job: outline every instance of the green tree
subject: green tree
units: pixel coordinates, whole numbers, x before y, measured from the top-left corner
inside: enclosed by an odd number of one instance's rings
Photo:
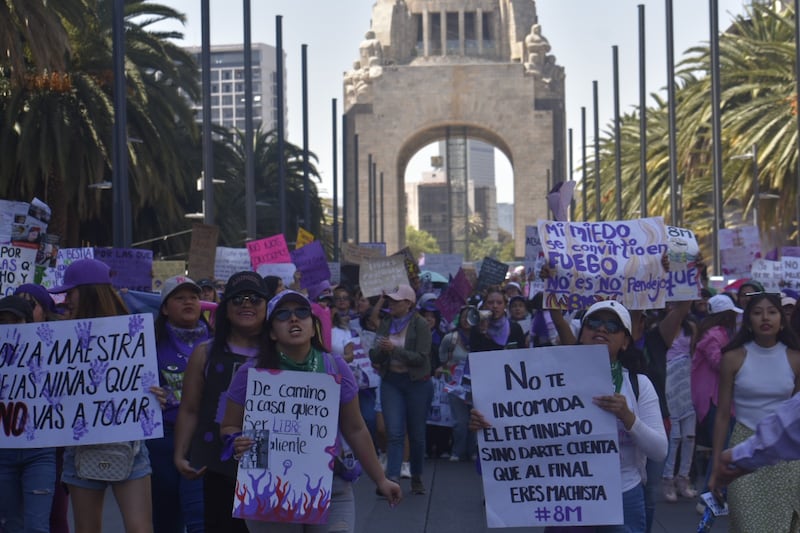
[[[414,257],[421,257],[422,253],[435,254],[441,253],[440,247],[436,240],[431,234],[424,230],[420,230],[409,225],[406,229],[406,244],[410,249]]]

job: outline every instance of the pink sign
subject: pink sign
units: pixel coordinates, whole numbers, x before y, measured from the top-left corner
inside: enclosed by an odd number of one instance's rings
[[[250,255],[252,267],[255,271],[261,264],[288,263],[292,262],[285,238],[283,234],[279,234],[254,241],[247,242],[246,245]]]

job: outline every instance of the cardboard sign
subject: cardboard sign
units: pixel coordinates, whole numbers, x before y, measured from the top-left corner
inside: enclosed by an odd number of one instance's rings
[[[349,264],[359,265],[368,259],[385,256],[385,249],[379,249],[367,247],[367,245],[361,245],[350,243],[344,243],[341,250],[342,258],[342,263]]]
[[[384,290],[390,291],[395,287],[401,284],[408,284],[408,279],[406,271],[404,257],[400,256],[392,256],[390,257],[372,258],[361,264],[359,274],[359,284],[363,295],[368,298],[382,294]]]
[[[591,403],[594,396],[613,394],[614,389],[609,369],[607,347],[595,345],[581,345],[471,353],[469,357],[474,405],[492,426],[477,433],[483,481],[488,527],[529,527],[621,524],[623,520],[621,479],[617,422],[616,417]]]
[[[755,259],[752,264],[750,278],[760,283],[766,291],[773,292],[780,292],[783,287],[782,284],[784,276],[783,273],[783,265],[782,261],[772,261],[764,259]],[[788,261],[793,261],[790,257]]]
[[[16,288],[23,284],[34,282],[36,256],[38,249],[38,245],[10,244],[0,245],[0,296],[7,296],[13,294]]]
[[[115,317],[0,326],[0,410],[8,416],[0,416],[0,448],[33,448],[105,443],[163,437],[162,413],[158,400],[149,390],[150,386],[159,384],[152,315],[138,314]]]
[[[216,252],[219,230],[217,226],[196,223],[192,225],[192,231],[188,261],[188,274],[191,279],[196,280],[213,277],[216,257]]]
[[[186,262],[181,260],[159,261],[161,260],[152,262],[152,271],[153,275],[152,292],[160,292],[163,285],[163,282],[171,277],[179,275],[185,275],[186,269]]]
[[[485,257],[482,262],[478,277],[478,289],[501,284],[505,279],[505,277],[509,269],[509,265],[501,262],[489,257]]]
[[[327,522],[331,493],[331,487],[338,429],[340,386],[334,377],[325,373],[278,371],[250,368],[248,373],[243,432],[255,441],[253,447],[240,458],[232,516],[238,518],[273,522],[318,524]]]
[[[754,226],[747,226],[733,229],[720,229],[718,233],[719,237],[719,244],[722,267],[722,275],[735,278],[747,276],[751,270],[753,261],[760,256],[761,246],[758,228]]]
[[[214,277],[216,279],[227,283],[228,279],[234,274],[238,272],[251,270],[251,263],[249,251],[245,248],[217,247],[216,251]]]
[[[545,281],[545,308],[575,310],[588,308],[597,301],[611,299],[620,301],[629,309],[642,309],[661,308],[665,306],[669,278],[661,263],[663,254],[668,251],[666,229],[661,216],[627,221],[591,222],[570,223],[564,222],[539,221],[538,226],[547,261],[553,273],[552,277]]]
[[[318,241],[314,241],[298,249],[294,250],[291,254],[292,261],[302,274],[301,281],[301,287],[305,288],[313,286],[325,281],[329,281],[331,276],[327,261],[327,258],[322,243]]]
[[[263,277],[270,275],[280,277],[283,281],[284,285],[288,287],[294,280],[294,274],[298,268],[292,263],[281,263],[265,264],[267,263],[261,265],[256,269],[257,273]]]
[[[455,276],[463,264],[463,254],[425,254],[424,261],[424,269],[438,273],[442,275],[446,278],[450,276]]]
[[[301,227],[298,230],[295,246],[295,249],[298,249],[314,241],[314,235],[310,232]]]
[[[109,266],[113,286],[118,289],[125,288],[138,291],[149,291],[152,286],[152,250],[105,248],[95,248],[94,259],[101,261]]]
[[[250,255],[252,268],[256,269],[261,265],[267,263],[290,263],[291,259],[284,235],[278,234],[273,236],[254,241],[247,242],[246,245]]]

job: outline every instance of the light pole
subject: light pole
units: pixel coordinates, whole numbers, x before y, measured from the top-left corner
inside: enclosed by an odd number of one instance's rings
[[[753,226],[759,227],[759,219],[758,212],[760,200],[765,199],[776,199],[780,196],[770,193],[760,193],[758,153],[757,144],[753,144],[750,153],[736,155],[731,157],[732,160],[737,160],[752,159],[752,177],[753,199]]]

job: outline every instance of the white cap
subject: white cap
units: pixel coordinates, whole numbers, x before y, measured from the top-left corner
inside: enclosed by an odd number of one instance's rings
[[[793,305],[797,305],[797,300],[794,298],[790,296],[786,295],[782,295],[781,302],[781,306]]]
[[[630,336],[631,332],[631,320],[629,311],[619,302],[612,300],[605,300],[594,303],[585,313],[582,321],[582,325],[588,317],[593,314],[600,311],[609,311],[617,315]]]
[[[738,308],[730,297],[724,294],[719,294],[712,297],[708,300],[709,312],[711,314],[715,314],[727,311],[733,311],[738,314],[744,313],[742,309]]]

